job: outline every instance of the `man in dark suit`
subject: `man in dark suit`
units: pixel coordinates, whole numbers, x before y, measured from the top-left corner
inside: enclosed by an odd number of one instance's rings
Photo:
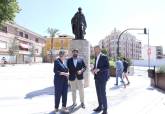
[[[95,63],[94,67],[92,71],[94,75],[96,90],[98,101],[99,106],[95,109],[93,110],[96,112],[101,112],[99,111],[103,110],[103,113],[101,114],[107,114],[107,105],[106,90],[106,85],[107,81],[109,78],[109,64],[108,57],[101,53],[101,48],[99,46],[95,46],[94,50],[95,52],[96,57],[95,59]]]
[[[69,70],[69,79],[71,88],[72,94],[73,105],[71,106],[75,107],[77,105],[76,102],[76,89],[80,90],[79,91],[79,93],[81,105],[82,108],[85,108],[84,99],[84,90],[83,77],[83,73],[86,69],[85,63],[84,63],[83,59],[79,58],[78,55],[78,51],[79,50],[75,49],[72,51],[73,57],[72,56],[69,60],[68,58],[67,65],[67,66]]]

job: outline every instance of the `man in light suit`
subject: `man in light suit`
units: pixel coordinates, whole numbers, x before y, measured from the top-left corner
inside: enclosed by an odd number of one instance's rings
[[[95,109],[94,110],[95,112],[99,112],[103,110],[103,113],[101,114],[107,114],[107,105],[106,90],[106,84],[109,78],[109,64],[108,57],[101,53],[101,48],[99,46],[95,46],[94,50],[95,52],[96,57],[95,59],[95,63],[94,67],[92,71],[94,75],[95,83],[96,90],[98,101],[99,106]]]
[[[80,98],[81,106],[83,108],[85,108],[84,99],[84,88],[83,77],[83,73],[86,69],[85,63],[84,63],[83,59],[79,58],[78,55],[78,50],[76,49],[75,48],[72,52],[73,56],[73,58],[72,56],[69,60],[68,58],[67,65],[67,66],[69,70],[69,79],[71,88],[72,94],[73,105],[71,106],[75,107],[77,105],[76,100],[76,89],[78,89]]]

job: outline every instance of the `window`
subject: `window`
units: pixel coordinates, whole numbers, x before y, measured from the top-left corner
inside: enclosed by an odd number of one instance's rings
[[[2,26],[4,27],[0,28],[0,31],[7,33],[7,26]]]
[[[19,32],[19,36],[23,37],[23,32]]]
[[[28,34],[25,34],[25,38],[29,39],[28,38]]]
[[[35,40],[38,44],[39,40],[37,37]]]
[[[38,49],[35,49],[35,53],[38,53]]]
[[[1,41],[0,42],[0,48],[5,49],[7,48],[7,42]]]

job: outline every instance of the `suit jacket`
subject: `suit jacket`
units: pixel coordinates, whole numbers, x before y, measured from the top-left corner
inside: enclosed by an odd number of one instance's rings
[[[54,61],[54,70],[55,76],[55,80],[58,79],[63,79],[67,80],[67,77],[65,76],[60,75],[60,72],[68,72],[68,69],[66,65],[64,65],[62,61],[58,58],[58,59]]]
[[[109,69],[110,71],[109,67],[110,69],[109,64],[108,57],[101,53],[100,57],[98,61],[97,68],[101,70],[96,74],[95,75],[94,79],[97,79],[101,81],[102,80],[103,81],[107,81],[109,78],[110,76]],[[94,70],[96,66],[96,59],[95,57],[95,61]]]
[[[83,74],[82,72],[82,74],[78,75],[77,73],[78,71],[83,69],[83,73],[84,72],[86,70],[86,66],[83,60],[84,59],[78,58],[77,59],[77,63],[76,68],[74,65],[73,58],[71,58],[67,60],[67,66],[69,70],[69,75],[70,73],[69,78],[69,80],[73,81],[74,80],[77,78],[78,80],[82,80],[83,78]]]
[[[124,66],[123,71],[127,71],[128,67],[128,62],[127,61],[123,61],[123,68]]]

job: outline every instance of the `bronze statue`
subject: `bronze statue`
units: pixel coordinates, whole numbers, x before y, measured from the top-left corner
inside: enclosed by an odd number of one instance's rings
[[[84,39],[84,35],[86,34],[85,29],[86,31],[87,26],[84,14],[83,15],[82,10],[79,6],[78,10],[79,11],[75,14],[71,20],[72,27],[72,31],[75,36],[75,39]]]

